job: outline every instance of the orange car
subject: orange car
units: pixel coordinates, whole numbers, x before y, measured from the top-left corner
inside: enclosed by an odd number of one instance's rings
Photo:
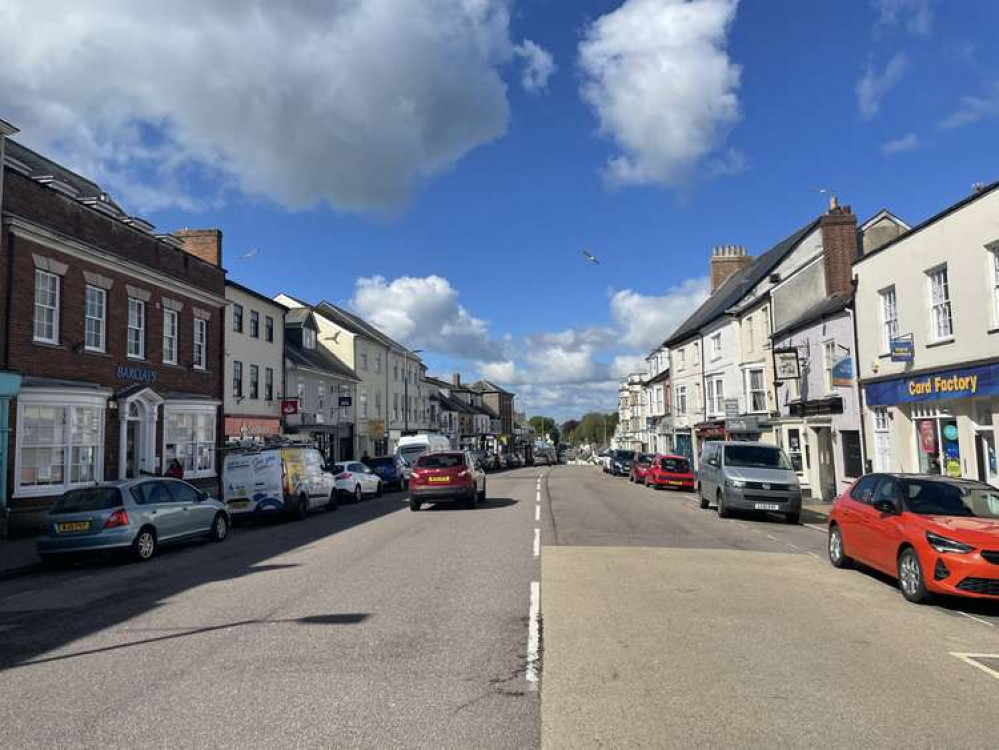
[[[860,479],[834,502],[829,519],[828,554],[833,565],[842,569],[855,561],[895,577],[905,598],[912,602],[926,602],[934,593],[999,600],[999,489],[974,481],[936,476],[903,474],[871,474]]]
[[[688,459],[681,456],[665,454],[656,455],[646,474],[645,481],[647,486],[657,489],[664,487],[693,491],[695,487],[695,478]]]

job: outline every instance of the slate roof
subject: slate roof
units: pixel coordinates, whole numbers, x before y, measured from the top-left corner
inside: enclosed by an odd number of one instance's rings
[[[488,392],[494,392],[506,395],[513,395],[513,394],[492,382],[488,380],[482,379],[471,383],[468,387],[473,390],[483,393]]]
[[[285,347],[285,357],[295,365],[329,373],[333,375],[357,382],[361,380],[356,373],[338,358],[322,348],[311,350],[305,349],[292,342],[286,340]]]
[[[784,239],[776,245],[757,257],[748,267],[732,275],[690,316],[667,338],[663,345],[669,347],[684,342],[698,333],[701,329],[726,315],[728,309],[734,305],[754,286],[764,278],[807,236],[820,224],[817,218]]]
[[[853,301],[853,293],[846,295],[836,295],[819,301],[796,318],[786,324],[772,334],[771,338],[773,339],[792,332],[813,323],[827,318],[849,307]]]
[[[312,309],[308,307],[302,307],[298,308],[289,308],[285,316],[286,325],[294,327],[301,327],[305,322],[313,313]]]
[[[13,140],[8,139],[6,143],[6,155],[24,164],[29,168],[32,177],[51,176],[61,182],[68,184],[78,192],[80,198],[94,198],[99,199],[125,216],[124,211],[107,193],[101,186],[32,150]]]

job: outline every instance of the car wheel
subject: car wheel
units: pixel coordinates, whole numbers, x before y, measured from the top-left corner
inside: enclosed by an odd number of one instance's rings
[[[335,488],[331,493],[328,501],[325,507],[327,511],[332,511],[337,509],[339,505],[339,493]]]
[[[913,603],[926,603],[931,597],[926,588],[921,566],[918,556],[913,548],[907,546],[898,557],[898,579],[901,590],[906,600]]]
[[[145,562],[151,559],[155,554],[157,546],[157,542],[155,533],[152,528],[144,527],[138,533],[133,543],[132,548],[134,558],[140,562]]]
[[[800,511],[785,514],[784,519],[785,523],[789,525],[800,525],[801,521],[801,515]]]
[[[850,567],[852,560],[845,553],[842,534],[840,527],[836,524],[832,524],[829,529],[828,544],[828,556],[831,563],[834,567],[842,569]]]
[[[422,503],[418,500],[411,497],[409,505],[410,505],[410,510],[414,512],[418,511],[422,508]]]
[[[469,509],[475,509],[478,504],[478,497],[477,488],[473,485],[469,490],[468,495],[466,500],[466,504]]]
[[[214,518],[210,534],[212,541],[217,542],[223,542],[228,538],[230,529],[230,524],[228,519],[224,513],[218,512]]]
[[[299,498],[296,510],[296,520],[302,520],[307,517],[309,508],[308,505],[308,498],[303,493]]]
[[[359,484],[355,486],[354,495],[354,503],[360,503],[363,497],[363,493]]]
[[[703,495],[702,488],[698,483],[697,490],[699,497],[699,507],[702,509],[709,509],[709,503],[707,499]]]
[[[730,516],[730,512],[724,503],[724,493],[720,490],[717,495],[717,505],[716,503],[718,518],[727,518]]]

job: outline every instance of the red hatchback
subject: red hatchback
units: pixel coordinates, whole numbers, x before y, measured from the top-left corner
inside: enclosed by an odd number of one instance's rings
[[[655,457],[653,454],[637,454],[632,462],[631,468],[629,472],[629,481],[635,483],[644,484],[649,470]]]
[[[974,481],[935,476],[895,474],[871,474],[860,479],[835,501],[829,517],[828,555],[833,565],[842,568],[855,561],[897,578],[903,595],[911,602],[925,602],[934,594],[943,594],[999,600],[999,489]]]
[[[478,502],[486,497],[486,478],[485,473],[468,450],[427,454],[419,457],[413,469],[409,483],[411,511],[419,511],[424,502],[463,502],[467,507],[475,508]]]
[[[683,456],[667,455],[657,455],[650,466],[645,479],[647,485],[656,489],[664,487],[693,491],[695,487],[695,478],[689,460]]]

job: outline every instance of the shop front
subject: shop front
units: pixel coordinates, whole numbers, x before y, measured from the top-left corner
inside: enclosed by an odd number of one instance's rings
[[[754,415],[746,415],[744,416],[732,417],[725,419],[725,430],[730,440],[772,442],[772,425],[767,417]]]
[[[871,413],[870,422],[877,468],[976,479],[999,486],[996,451],[996,424],[999,419],[999,363],[922,373],[865,384],[866,401]]]
[[[281,435],[281,420],[277,417],[271,418],[252,416],[226,415],[224,423],[225,439],[244,441],[250,440],[262,442],[269,438]]]

